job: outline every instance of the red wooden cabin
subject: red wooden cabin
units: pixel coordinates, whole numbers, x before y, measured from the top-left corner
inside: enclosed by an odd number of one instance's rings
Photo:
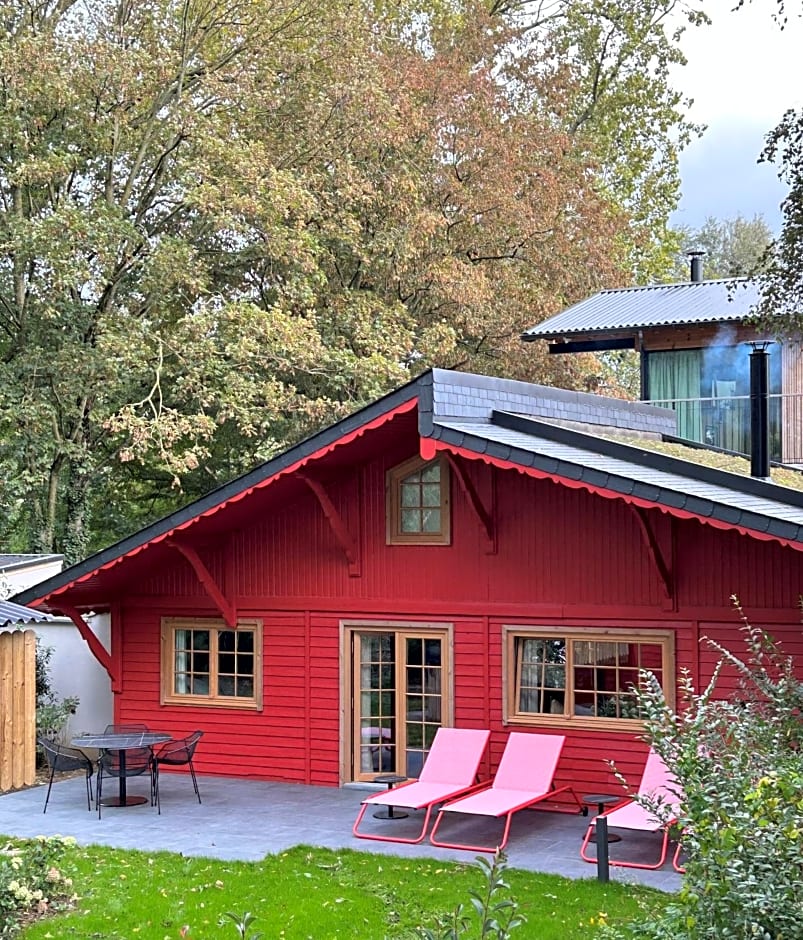
[[[769,628],[794,654],[803,655],[796,600],[803,584],[803,492],[705,467],[606,436],[612,426],[646,438],[674,431],[674,413],[656,407],[436,369],[161,521],[16,597],[17,601],[71,616],[112,678],[116,721],[137,720],[178,735],[202,727],[207,734],[196,758],[200,771],[334,786],[391,771],[414,776],[439,725],[492,729],[488,773],[494,769],[510,729],[561,732],[568,736],[556,782],[596,790],[611,783],[608,758],[637,781],[646,755],[631,689],[641,666],[654,669],[671,699],[680,667],[704,683],[716,658],[702,636],[739,648],[739,622],[729,598],[736,593],[753,620]],[[80,614],[89,611],[111,612],[111,651],[93,637]]]

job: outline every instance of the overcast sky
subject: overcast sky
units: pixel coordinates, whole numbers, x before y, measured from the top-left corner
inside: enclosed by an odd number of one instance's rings
[[[694,139],[681,157],[682,200],[672,222],[697,228],[710,216],[722,219],[761,214],[775,232],[781,220],[779,205],[786,191],[772,164],[756,164],[767,132],[776,125],[787,108],[803,106],[803,21],[797,15],[801,5],[793,0],[786,5],[796,15],[782,32],[770,17],[776,0],[755,0],[746,8],[733,12],[736,0],[705,0],[704,6],[713,25],[689,30],[681,42],[689,64],[675,74],[675,85],[694,101],[689,117],[709,127],[700,139]]]

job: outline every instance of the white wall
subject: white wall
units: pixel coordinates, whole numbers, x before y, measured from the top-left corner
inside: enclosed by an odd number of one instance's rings
[[[54,618],[52,622],[23,624],[21,628],[34,630],[43,645],[52,647],[54,651],[50,661],[51,690],[60,698],[75,696],[79,698],[79,706],[69,722],[67,734],[73,735],[88,731],[103,730],[113,719],[113,702],[109,677],[94,657],[72,621],[67,618]],[[12,593],[17,593],[61,572],[62,562],[58,559],[43,563],[34,561],[21,567],[16,566],[3,572],[4,579],[10,584]],[[110,618],[108,613],[87,617],[90,627],[108,651],[110,648]]]
[[[30,629],[34,629],[44,645],[52,647],[54,651],[50,664],[51,688],[61,698],[76,696],[80,701],[76,713],[69,722],[69,734],[103,730],[113,719],[113,703],[109,677],[94,657],[72,621],[60,618],[50,623],[39,623],[30,625]],[[110,647],[110,619],[108,614],[87,617],[90,627],[108,651]]]

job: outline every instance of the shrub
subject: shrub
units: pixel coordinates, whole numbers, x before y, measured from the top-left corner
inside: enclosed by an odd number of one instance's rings
[[[681,677],[681,705],[677,714],[667,707],[657,682],[648,673],[639,696],[646,719],[647,737],[675,774],[684,792],[678,824],[683,828],[683,843],[688,857],[683,887],[662,918],[634,926],[630,935],[657,940],[751,938],[776,940],[801,936],[799,900],[803,893],[803,685],[794,674],[793,663],[766,632],[749,624],[734,597],[749,653],[743,660],[713,642],[721,658],[710,684],[697,694],[687,673]],[[718,679],[725,664],[735,667],[740,677],[738,693],[725,701],[714,698]]]
[[[64,854],[67,847],[74,844],[74,840],[58,837],[39,837],[35,840],[20,842],[10,842],[0,849],[0,937],[13,936],[24,921],[41,917],[70,906],[74,899],[71,879],[64,871]]]

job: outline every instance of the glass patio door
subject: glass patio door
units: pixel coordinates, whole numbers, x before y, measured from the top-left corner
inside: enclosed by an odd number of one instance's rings
[[[446,632],[380,631],[360,629],[351,631],[352,780],[370,780],[380,773],[394,773],[417,778],[436,732],[448,711],[447,705]]]

